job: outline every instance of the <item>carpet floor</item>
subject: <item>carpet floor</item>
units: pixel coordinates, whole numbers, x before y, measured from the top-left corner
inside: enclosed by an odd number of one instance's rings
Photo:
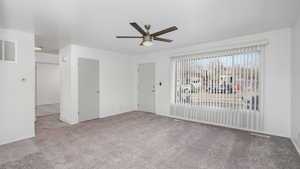
[[[74,125],[68,125],[59,121],[57,114],[47,116],[39,117],[36,124],[36,137],[34,138],[0,146],[0,169],[300,169],[300,157],[297,153],[290,140],[286,138],[276,137],[265,138],[254,136],[247,132],[206,125],[198,123],[184,121],[142,112],[131,112],[118,115],[84,122]]]

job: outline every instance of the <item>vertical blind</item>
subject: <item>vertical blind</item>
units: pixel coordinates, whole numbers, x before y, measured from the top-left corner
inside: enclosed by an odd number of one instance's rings
[[[186,119],[207,122],[227,126],[262,131],[263,127],[262,95],[262,79],[261,72],[262,68],[261,63],[264,53],[264,45],[255,45],[251,46],[226,50],[206,53],[192,56],[172,57],[173,79],[173,97],[170,110],[170,115]]]

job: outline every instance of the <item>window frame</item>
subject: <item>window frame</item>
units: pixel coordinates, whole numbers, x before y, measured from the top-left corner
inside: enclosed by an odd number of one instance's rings
[[[259,46],[260,50],[258,51],[259,55],[259,64],[258,69],[260,73],[259,78],[260,84],[259,93],[260,97],[259,104],[259,112],[263,114],[264,116],[264,110],[265,92],[264,88],[265,70],[265,60],[267,49],[267,45],[270,43],[266,40],[258,40],[260,41],[242,44],[234,45],[226,47],[217,48],[205,50],[192,54],[183,55],[175,56],[170,57],[170,69],[171,67],[170,76],[170,84],[171,88],[170,95],[170,104],[177,105],[182,105],[176,103],[176,90],[177,86],[176,82],[177,80],[176,71],[176,64],[174,63],[176,58],[184,57],[189,58],[199,58],[203,59],[208,58],[216,58],[214,57],[209,56],[209,54],[216,53],[226,53],[226,51],[230,51],[232,50],[245,48],[255,46]],[[229,55],[231,54],[227,55],[224,54],[223,56],[218,56],[220,57],[231,56]]]

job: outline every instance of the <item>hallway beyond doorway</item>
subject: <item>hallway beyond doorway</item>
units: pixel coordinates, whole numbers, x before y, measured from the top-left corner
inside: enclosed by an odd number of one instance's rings
[[[36,116],[44,116],[53,114],[57,114],[61,111],[59,111],[60,107],[60,105],[58,102],[57,104],[53,104],[39,105],[35,108],[37,109],[36,112]]]

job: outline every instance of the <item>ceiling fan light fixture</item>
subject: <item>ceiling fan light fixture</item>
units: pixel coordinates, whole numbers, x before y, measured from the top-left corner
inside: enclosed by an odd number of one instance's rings
[[[148,47],[153,45],[152,38],[148,33],[146,36],[144,36],[143,40],[142,45]]]
[[[43,50],[43,48],[38,46],[36,46],[35,48],[34,46],[34,51],[39,52]]]
[[[144,40],[142,43],[142,45],[148,47],[153,45],[153,42],[150,40]]]

